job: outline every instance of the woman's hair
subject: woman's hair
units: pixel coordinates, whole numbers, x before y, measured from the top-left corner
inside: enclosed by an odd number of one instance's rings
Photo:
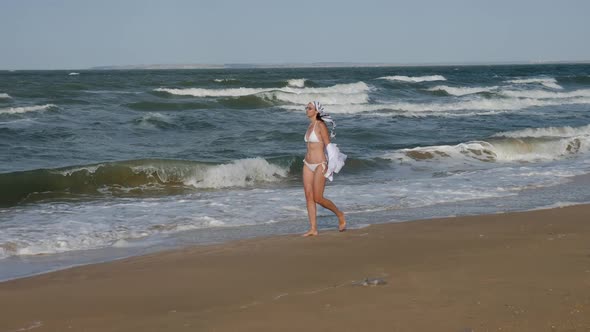
[[[320,115],[319,111],[316,115],[316,120],[318,120],[324,122]]]

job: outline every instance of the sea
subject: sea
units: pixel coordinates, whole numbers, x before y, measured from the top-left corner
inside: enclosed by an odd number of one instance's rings
[[[544,64],[528,65],[311,68],[269,68],[155,70],[0,71],[0,280],[8,280],[84,264],[107,261],[164,250],[249,238],[304,233],[309,225],[301,179],[306,144],[303,140],[309,121],[305,115],[306,104],[317,99],[336,122],[334,143],[349,157],[343,169],[326,186],[325,195],[346,213],[350,228],[363,228],[370,224],[442,217],[522,211],[590,202],[590,64]],[[329,210],[318,208],[320,233],[337,229],[337,219]]]

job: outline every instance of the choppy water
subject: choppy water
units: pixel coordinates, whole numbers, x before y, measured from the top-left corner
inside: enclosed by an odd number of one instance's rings
[[[103,260],[190,243],[204,243],[244,237],[305,231],[307,219],[300,175],[305,147],[303,136],[308,124],[303,107],[310,100],[320,100],[338,123],[336,142],[350,159],[325,192],[348,215],[352,226],[385,221],[528,209],[563,202],[589,202],[590,192],[575,182],[575,176],[590,173],[590,65],[291,69],[172,70],[150,71],[32,71],[0,72],[0,280],[79,263]],[[334,229],[336,221],[327,210],[320,210],[320,226]]]

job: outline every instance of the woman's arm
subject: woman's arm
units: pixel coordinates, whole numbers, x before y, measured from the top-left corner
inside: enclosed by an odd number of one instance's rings
[[[321,139],[325,146],[327,146],[329,143],[330,145],[330,136],[328,132],[328,129],[325,123],[324,122],[320,122],[319,128],[320,134]]]

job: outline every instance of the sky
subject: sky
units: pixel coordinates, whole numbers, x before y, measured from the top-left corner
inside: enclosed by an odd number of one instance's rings
[[[586,0],[414,0],[410,1],[284,0],[99,0],[0,0],[0,69],[82,69],[95,66],[157,64],[290,63],[336,62],[413,64],[422,63],[447,63],[553,61],[590,61],[590,20],[586,17],[590,11],[590,1]]]

